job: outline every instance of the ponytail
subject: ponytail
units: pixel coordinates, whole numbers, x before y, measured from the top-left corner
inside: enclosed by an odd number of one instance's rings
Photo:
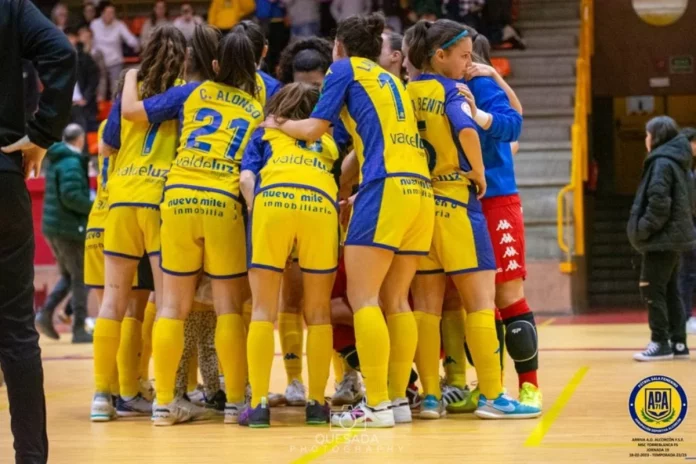
[[[222,40],[218,48],[219,71],[214,81],[227,85],[238,88],[256,97],[257,93],[256,78],[256,65],[252,43],[243,32],[233,31],[226,35]]]

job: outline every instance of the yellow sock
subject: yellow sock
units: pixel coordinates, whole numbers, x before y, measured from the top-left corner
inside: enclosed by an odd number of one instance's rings
[[[456,311],[444,311],[442,315],[442,343],[444,347],[445,355],[444,367],[446,374],[448,384],[461,388],[465,388],[467,384],[466,369],[467,369],[465,347],[464,349],[465,337],[465,331],[466,313],[464,309]]]
[[[187,377],[187,392],[191,392],[196,390],[198,386],[198,355],[197,348],[189,359]]]
[[[339,382],[342,380],[345,373],[345,363],[343,359],[337,351],[333,351],[332,358],[332,364],[334,372],[335,382]]]
[[[218,316],[215,337],[215,345],[219,360],[224,372],[227,401],[231,403],[239,403],[244,401],[247,375],[247,359],[246,355],[247,337],[242,316],[238,314],[226,314]]]
[[[387,384],[389,367],[390,340],[389,332],[380,308],[376,306],[369,306],[358,310],[354,315],[354,324],[356,339],[356,347],[359,355],[361,371],[363,375],[367,396],[368,405],[374,407],[389,399]]]
[[[156,306],[154,302],[148,302],[144,314],[144,320],[142,326],[142,345],[140,359],[139,377],[146,380],[149,379],[149,367],[152,350],[152,338],[153,330],[156,314]]]
[[[476,370],[478,379],[478,386],[481,392],[488,399],[495,399],[502,391],[501,373],[499,355],[499,345],[496,332],[494,311],[486,309],[468,314],[466,322],[466,338]]]
[[[121,322],[103,318],[98,318],[95,324],[95,328],[93,336],[94,367],[95,389],[96,393],[110,393],[117,364],[116,359],[120,341],[121,327]]]
[[[300,314],[284,313],[279,313],[278,324],[281,347],[286,372],[289,383],[296,379],[302,382],[302,364],[303,334],[302,317]]]
[[[112,396],[120,396],[120,387],[118,379],[118,372],[117,365],[114,365],[114,369],[112,375],[111,386],[110,388]]]
[[[414,315],[411,311],[389,315],[387,319],[388,330],[390,338],[391,348],[389,360],[388,378],[389,386],[389,396],[391,400],[405,397],[408,384],[418,342],[418,329]]]
[[[331,362],[334,353],[332,349],[333,343],[333,327],[329,324],[324,325],[314,325],[308,326],[307,351],[308,377],[309,390],[308,393],[308,399],[316,401],[320,404],[325,404],[325,390],[329,375]]]
[[[142,323],[136,319],[131,317],[125,317],[121,325],[121,339],[117,356],[117,363],[119,376],[120,392],[121,396],[126,399],[130,399],[136,396],[139,391],[139,358],[142,341]]]
[[[176,374],[184,348],[184,321],[182,320],[159,317],[153,336],[153,351],[155,382],[157,401],[159,405],[165,405],[172,402],[174,398]]]
[[[418,324],[418,347],[415,358],[418,371],[425,395],[433,395],[440,400],[441,394],[439,372],[440,338],[440,317],[432,314],[419,311],[414,311],[414,316]]]
[[[244,303],[243,304],[243,313],[242,315],[246,332],[247,333],[248,333],[251,320],[253,307],[252,304],[252,300],[250,299]]]
[[[256,408],[261,402],[261,398],[268,395],[270,384],[270,378],[274,354],[274,326],[272,322],[258,321],[252,321],[249,328],[249,333],[247,341],[247,351],[249,371],[249,379],[252,391],[252,397],[251,406]]]

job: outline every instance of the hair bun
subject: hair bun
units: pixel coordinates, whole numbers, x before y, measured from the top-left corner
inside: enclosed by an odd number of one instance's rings
[[[365,19],[365,26],[371,36],[378,36],[382,34],[384,30],[385,26],[385,20],[384,16],[380,13],[373,13],[366,16]]]

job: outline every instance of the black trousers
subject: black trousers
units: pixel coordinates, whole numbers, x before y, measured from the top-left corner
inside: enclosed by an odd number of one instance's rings
[[[693,294],[696,287],[696,249],[682,253],[679,281],[680,294],[685,315],[685,319],[689,319],[692,315],[693,311]]]
[[[678,288],[679,272],[679,266],[681,253],[672,251],[645,252],[642,256],[642,264],[640,282],[640,292],[648,311],[651,341],[661,343],[665,343],[671,340],[674,343],[686,343],[685,316]]]
[[[39,337],[34,325],[33,299],[34,295],[34,270],[33,266],[34,250],[34,240],[31,203],[24,179],[18,172],[0,172],[0,267],[0,364],[5,376],[11,419],[11,429],[14,437],[15,459],[18,464],[42,464],[48,461],[48,442],[46,428],[46,414],[43,384],[43,372],[38,341]],[[7,462],[7,456],[1,456],[0,461]]]

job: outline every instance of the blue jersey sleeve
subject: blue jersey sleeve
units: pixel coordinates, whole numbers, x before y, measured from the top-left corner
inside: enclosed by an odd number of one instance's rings
[[[260,72],[261,76],[265,83],[266,87],[266,101],[269,102],[272,97],[282,88],[281,82],[264,72]]]
[[[267,143],[263,139],[266,130],[258,127],[252,135],[245,149],[242,159],[241,170],[243,171],[247,170],[252,172],[257,176],[268,160],[266,147]]]
[[[344,104],[348,89],[354,78],[352,65],[349,59],[344,59],[332,64],[325,77],[322,86],[322,90],[320,98],[311,116],[313,118],[321,119],[329,121],[336,121]]]
[[[351,143],[351,138],[347,130],[341,120],[336,120],[333,125],[333,137],[340,152],[345,153]]]
[[[201,83],[190,83],[182,86],[173,87],[161,94],[145,99],[143,103],[150,123],[159,123],[170,120],[174,120],[179,118],[179,114],[185,102],[191,94]]]
[[[104,143],[116,149],[120,149],[121,145],[121,100],[119,95],[112,106],[103,132],[102,138]]]
[[[471,116],[471,110],[469,105],[465,98],[460,93],[456,86],[456,83],[452,81],[451,83],[442,84],[445,86],[445,113],[457,135],[464,129],[472,129],[476,130],[477,125]]]
[[[508,143],[513,142],[519,139],[522,128],[522,117],[515,109],[511,107],[509,100],[502,88],[497,84],[493,78],[487,77],[478,77],[471,80],[469,84],[477,103],[477,106],[493,116],[493,120],[491,125],[487,132],[494,138],[501,142]]]

